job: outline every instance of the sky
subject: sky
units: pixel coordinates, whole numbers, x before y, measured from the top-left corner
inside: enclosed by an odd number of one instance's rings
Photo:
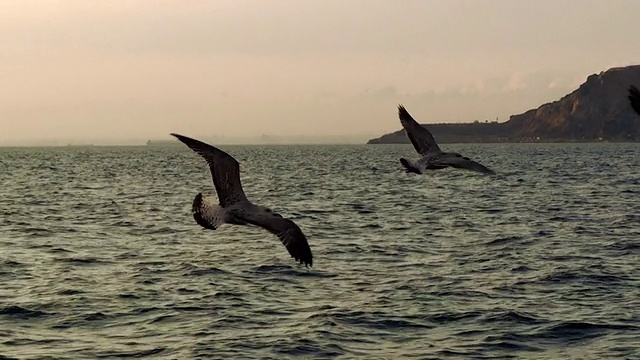
[[[557,99],[575,89],[590,75],[618,66],[640,64],[640,0],[219,0],[215,1],[115,0],[74,0],[56,1],[2,0],[0,10],[0,145],[26,144],[41,141],[131,142],[170,138],[170,131],[198,138],[230,138],[275,135],[287,137],[338,136],[367,139],[400,129],[396,104],[403,104],[420,123],[499,121]]]

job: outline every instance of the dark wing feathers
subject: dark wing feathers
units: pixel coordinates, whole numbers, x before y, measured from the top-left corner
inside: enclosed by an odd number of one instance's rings
[[[481,164],[459,154],[453,153],[444,153],[443,156],[440,156],[434,159],[433,163],[440,165],[445,165],[460,169],[464,169],[492,175],[496,173],[495,172]]]
[[[636,87],[632,85],[631,85],[628,90],[629,93],[628,98],[634,111],[640,115],[640,90]]]
[[[174,133],[170,134],[175,137],[204,158],[209,166],[213,181],[219,200],[221,206],[224,207],[243,201],[247,199],[242,188],[240,177],[239,163],[230,155],[219,149],[203,142],[181,135]]]
[[[408,137],[416,150],[419,154],[424,155],[435,152],[439,152],[441,151],[430,132],[425,128],[416,122],[404,107],[403,105],[398,105],[398,112],[400,121]]]
[[[250,224],[258,226],[267,230],[278,237],[289,253],[295,260],[308,266],[312,266],[313,262],[312,254],[306,237],[299,227],[291,220],[282,217],[278,214],[274,213],[267,214],[263,213],[259,214],[247,213],[243,213],[240,217],[240,219]]]

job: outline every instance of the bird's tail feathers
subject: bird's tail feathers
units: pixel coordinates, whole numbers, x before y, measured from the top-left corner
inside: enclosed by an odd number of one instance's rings
[[[225,222],[225,210],[219,205],[206,199],[201,193],[198,193],[193,200],[192,209],[193,218],[198,224],[207,229],[211,230],[215,230]]]
[[[421,173],[417,167],[410,161],[404,158],[400,158],[401,165],[402,164],[405,168],[405,172],[408,173],[412,173],[421,174]]]

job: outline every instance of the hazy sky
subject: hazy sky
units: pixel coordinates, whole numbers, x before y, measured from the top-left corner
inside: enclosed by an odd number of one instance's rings
[[[0,144],[50,138],[167,139],[170,131],[194,136],[317,135],[376,135],[400,129],[395,106],[402,102],[420,123],[501,119],[528,110],[572,91],[590,75],[614,67],[640,63],[640,1],[634,0],[396,0],[251,0],[186,1],[138,0],[122,1],[82,0],[48,1],[2,0],[0,10]]]

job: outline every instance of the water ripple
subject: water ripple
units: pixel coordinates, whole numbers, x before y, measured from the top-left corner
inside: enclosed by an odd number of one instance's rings
[[[0,359],[157,358],[240,358],[253,359],[314,358],[322,359],[459,358],[490,359],[551,358],[640,358],[640,316],[637,311],[640,294],[640,202],[636,200],[640,176],[638,144],[470,144],[445,147],[465,153],[500,172],[492,177],[448,169],[419,176],[404,173],[397,159],[414,153],[410,145],[351,146],[225,146],[241,163],[243,184],[250,199],[295,220],[308,237],[314,253],[314,268],[308,269],[295,264],[277,238],[260,228],[224,226],[212,232],[199,228],[190,214],[191,201],[196,193],[215,194],[207,168],[200,158],[182,146],[90,148],[0,149],[0,163],[13,170],[0,178]]]

